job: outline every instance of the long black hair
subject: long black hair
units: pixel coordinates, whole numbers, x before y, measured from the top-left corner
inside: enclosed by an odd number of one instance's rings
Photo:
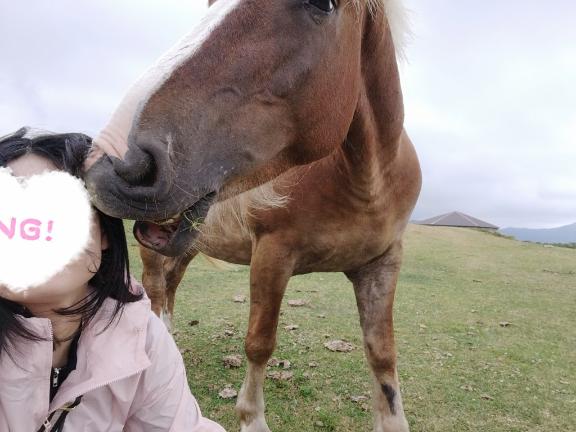
[[[110,319],[109,325],[121,313],[124,304],[141,299],[142,295],[131,292],[128,251],[124,228],[122,220],[106,215],[96,208],[102,232],[107,236],[108,248],[102,252],[101,264],[89,282],[92,289],[86,298],[68,308],[57,310],[57,314],[69,316],[76,315],[81,316],[84,328],[92,320],[106,299],[110,297],[117,300],[116,307]],[[14,133],[0,139],[0,167],[5,167],[7,163],[26,154],[34,154],[48,159],[59,169],[81,179],[83,172],[82,167],[91,146],[91,138],[83,134],[74,133],[68,134],[33,133],[27,128],[22,128]],[[0,297],[0,357],[4,353],[11,355],[10,350],[16,347],[15,340],[20,339],[34,341],[44,340],[28,329],[17,316],[26,314],[26,310],[18,304]]]

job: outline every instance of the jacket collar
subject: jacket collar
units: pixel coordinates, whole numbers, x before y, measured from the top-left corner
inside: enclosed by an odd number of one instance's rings
[[[78,347],[76,368],[64,382],[49,407],[51,412],[79,396],[96,389],[136,374],[146,369],[150,364],[146,349],[147,326],[150,313],[150,301],[145,298],[137,302],[126,304],[115,320],[106,329],[117,303],[114,299],[106,299],[90,325],[81,334]],[[4,356],[0,362],[0,381],[11,384],[12,388],[35,386],[45,386],[35,391],[45,392],[46,405],[49,399],[49,380],[52,363],[52,331],[50,319],[38,318],[23,318],[27,326],[35,333],[50,340],[36,343],[26,343],[13,354],[18,366],[7,367],[7,363],[12,361]]]

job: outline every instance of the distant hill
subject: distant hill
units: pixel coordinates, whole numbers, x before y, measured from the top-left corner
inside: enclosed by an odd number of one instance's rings
[[[505,235],[512,236],[519,240],[526,241],[544,243],[576,243],[576,223],[551,229],[538,229],[516,228],[505,228],[500,230],[499,232]]]

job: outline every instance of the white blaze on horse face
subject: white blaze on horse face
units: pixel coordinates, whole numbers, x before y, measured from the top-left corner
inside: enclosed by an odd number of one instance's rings
[[[199,25],[162,56],[131,88],[118,107],[107,125],[94,140],[94,146],[95,154],[87,161],[86,168],[88,168],[102,155],[102,151],[108,155],[123,159],[128,149],[128,138],[131,130],[145,104],[156,91],[169,79],[173,72],[194,56],[202,45],[207,41],[215,30],[225,23],[225,18],[244,0],[219,0],[210,7]]]

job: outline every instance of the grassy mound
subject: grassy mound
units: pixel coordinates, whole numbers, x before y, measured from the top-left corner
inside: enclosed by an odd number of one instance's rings
[[[404,265],[397,292],[395,318],[400,375],[405,409],[413,432],[480,431],[575,431],[576,424],[576,250],[524,243],[473,230],[410,226],[406,236]],[[284,302],[275,357],[290,362],[291,379],[268,379],[265,386],[268,424],[273,431],[370,431],[372,422],[370,402],[362,397],[370,395],[371,383],[362,350],[362,341],[352,288],[344,275],[328,273],[292,277]],[[206,416],[217,420],[229,431],[240,430],[234,414],[234,399],[220,399],[217,394],[228,385],[239,391],[246,364],[244,359],[241,368],[224,368],[222,357],[243,353],[243,338],[246,330],[249,304],[233,302],[236,295],[248,295],[248,267],[237,267],[232,271],[218,271],[199,257],[190,266],[178,293],[175,321],[176,339],[187,365],[190,385]],[[349,353],[337,353],[326,350],[324,342],[342,338],[358,348]],[[141,268],[135,240],[130,240],[134,276],[140,278]],[[305,307],[289,307],[288,300],[306,300]],[[283,327],[297,325],[293,331]],[[282,371],[281,365],[270,371]]]

